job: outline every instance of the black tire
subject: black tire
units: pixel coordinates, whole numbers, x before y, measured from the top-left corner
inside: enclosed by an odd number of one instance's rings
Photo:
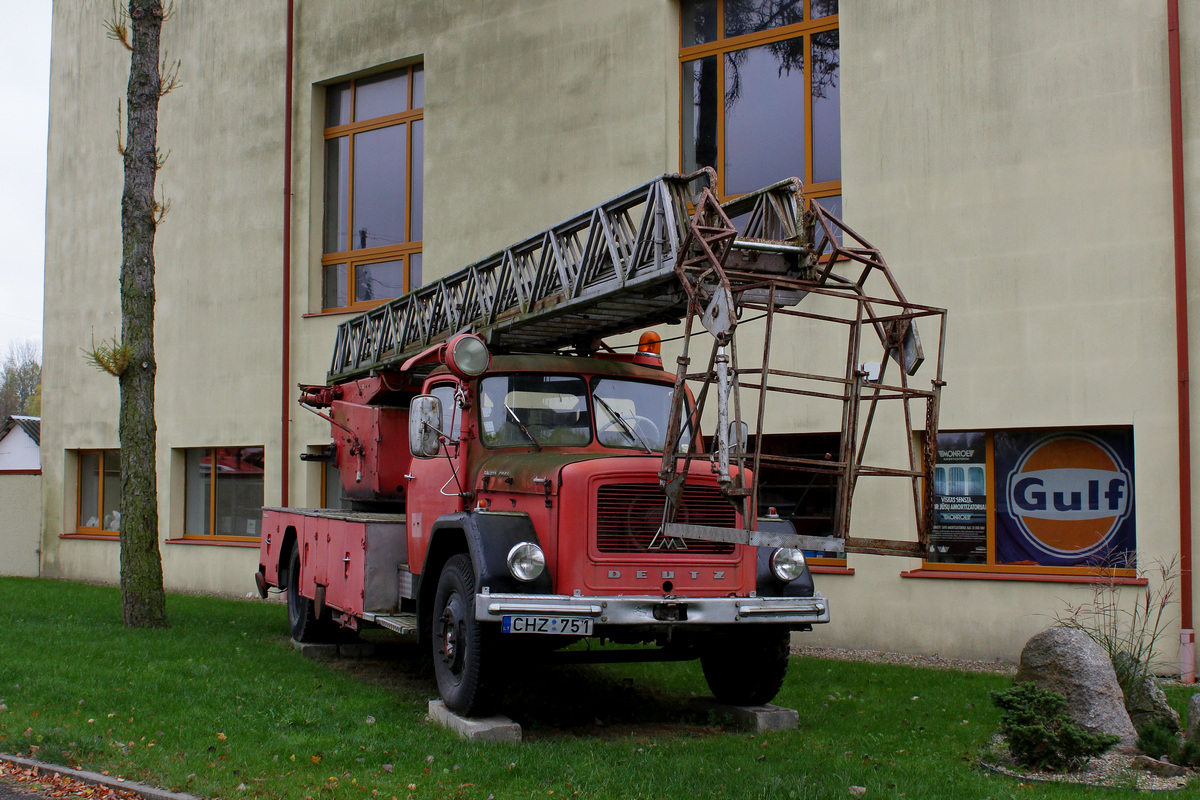
[[[289,626],[293,640],[304,643],[329,640],[335,633],[330,611],[326,609],[319,620],[314,612],[314,601],[300,594],[299,587],[300,564],[299,547],[295,546],[291,550],[287,575],[286,601]]]
[[[486,626],[475,619],[475,575],[469,555],[459,554],[450,558],[443,567],[436,589],[432,620],[432,653],[434,670],[439,692],[448,709],[458,714],[471,717],[486,716],[493,712],[499,701],[492,690],[495,679],[489,659],[494,646]]]
[[[790,649],[790,631],[768,628],[761,630],[742,631],[728,635],[715,635],[705,643],[701,658],[702,669],[710,690],[718,701],[731,705],[744,706],[765,705],[773,699],[781,688],[787,672]]]

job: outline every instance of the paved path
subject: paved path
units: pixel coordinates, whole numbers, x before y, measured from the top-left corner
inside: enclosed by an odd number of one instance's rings
[[[17,790],[0,778],[0,800],[26,800],[37,796],[31,793]]]

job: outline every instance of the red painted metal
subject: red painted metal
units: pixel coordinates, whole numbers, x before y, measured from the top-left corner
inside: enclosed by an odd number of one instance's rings
[[[1181,588],[1181,627],[1186,631],[1193,629],[1191,472],[1188,301],[1183,152],[1182,102],[1178,0],[1167,0],[1170,98],[1170,120],[1175,292],[1176,348],[1178,379],[1177,409],[1178,417]],[[1194,668],[1190,675],[1184,675],[1185,682],[1195,682]]]
[[[294,0],[286,0],[286,55],[285,82],[284,181],[282,317],[281,410],[281,441],[280,446],[281,488],[280,501],[283,506],[289,505],[290,433],[291,394],[290,339],[291,332],[290,311],[291,278],[290,269],[291,250],[292,182],[292,121],[293,85]]]

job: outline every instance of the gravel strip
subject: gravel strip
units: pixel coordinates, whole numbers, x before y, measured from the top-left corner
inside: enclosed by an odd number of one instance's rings
[[[945,658],[937,655],[930,656],[895,653],[880,651],[807,646],[793,646],[792,651],[794,655],[836,660],[912,666],[969,672],[1015,675],[1016,665],[1000,661],[980,661]]]

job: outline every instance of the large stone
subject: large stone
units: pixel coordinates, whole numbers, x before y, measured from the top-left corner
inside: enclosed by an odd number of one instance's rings
[[[1082,727],[1092,732],[1113,734],[1121,737],[1121,745],[1127,749],[1136,746],[1137,734],[1124,704],[1124,696],[1107,653],[1084,632],[1074,628],[1052,627],[1032,637],[1023,649],[1015,682],[1033,682],[1040,688],[1056,692],[1064,696],[1067,702],[1064,711]]]
[[[1186,738],[1190,740],[1194,739],[1200,731],[1200,691],[1192,695],[1189,701],[1187,721]]]
[[[1143,676],[1142,680],[1125,695],[1125,705],[1135,729],[1141,731],[1152,723],[1157,721],[1174,733],[1180,730],[1180,716],[1170,705],[1165,695],[1154,676],[1148,674]]]

